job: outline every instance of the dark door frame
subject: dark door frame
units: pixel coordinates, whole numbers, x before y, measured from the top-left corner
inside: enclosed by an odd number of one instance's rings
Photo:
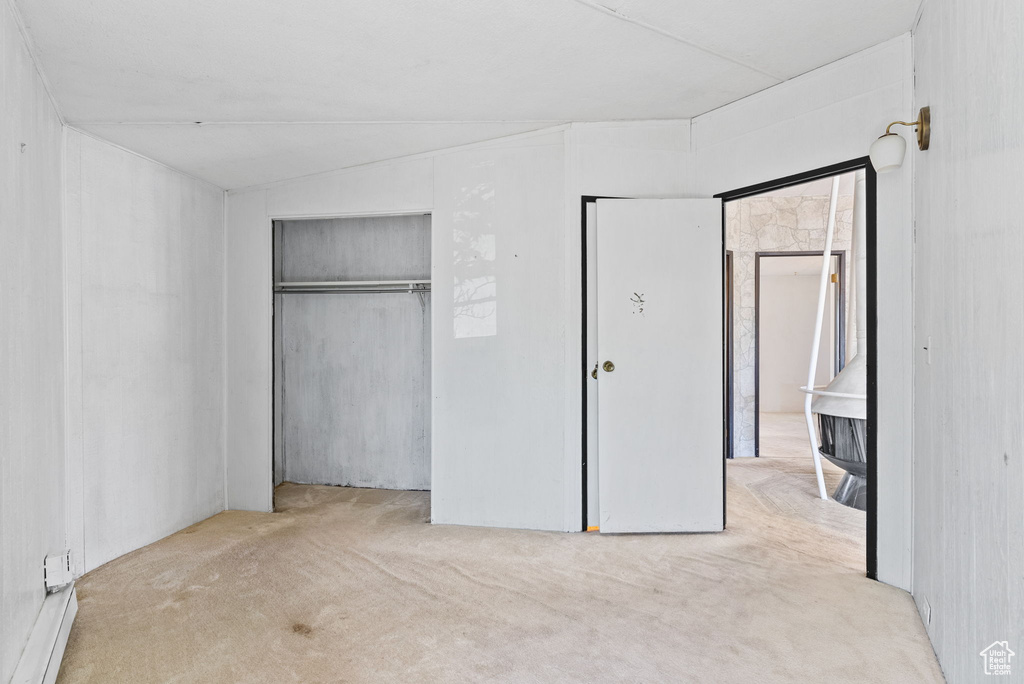
[[[760,262],[762,257],[812,256],[823,256],[823,250],[803,251],[755,251],[754,301],[754,455],[759,458],[760,412],[759,407],[760,383]],[[833,354],[837,374],[845,366],[845,335],[846,331],[845,316],[845,250],[832,250],[832,256],[837,258],[837,273],[838,287],[836,293],[837,305],[835,309],[834,322],[836,332],[835,347]]]
[[[722,228],[723,260],[725,256],[725,206],[727,202],[782,188],[861,169],[865,170],[866,210],[866,266],[867,358],[867,478],[866,529],[866,576],[877,580],[877,452],[878,442],[877,429],[878,419],[877,358],[877,215],[876,174],[868,157],[860,157],[809,171],[713,195],[722,200]],[[727,435],[731,438],[733,426],[732,415],[727,413],[725,419]],[[725,460],[723,453],[723,469]]]
[[[734,374],[733,370],[734,360],[734,255],[733,250],[725,249],[724,275],[725,329],[725,396],[726,400],[725,409],[726,415],[731,415],[734,410]],[[733,441],[731,433],[726,429],[725,437],[726,441],[726,459],[734,458],[733,447]]]

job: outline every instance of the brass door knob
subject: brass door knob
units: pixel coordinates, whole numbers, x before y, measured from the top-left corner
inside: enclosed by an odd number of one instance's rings
[[[594,379],[597,379],[598,364],[595,363],[595,365],[591,373],[591,377]]]
[[[614,364],[610,361],[605,361],[603,365],[603,370],[607,372],[612,372],[615,368]]]

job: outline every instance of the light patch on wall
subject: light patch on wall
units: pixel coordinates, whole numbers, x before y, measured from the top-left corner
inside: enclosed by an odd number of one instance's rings
[[[494,228],[495,201],[494,162],[488,161],[471,166],[471,176],[477,181],[471,185],[460,186],[456,198],[453,219],[454,311],[453,316],[454,338],[495,336],[497,333],[496,239]]]

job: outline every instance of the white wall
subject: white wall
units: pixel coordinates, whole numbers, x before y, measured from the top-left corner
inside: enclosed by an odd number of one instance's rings
[[[564,322],[564,143],[562,131],[516,143],[437,156],[434,169],[432,366],[433,374],[432,518],[433,522],[562,530],[563,526],[565,399]]]
[[[270,374],[272,365],[270,329],[271,218],[362,215],[433,211],[434,234],[433,313],[434,394],[433,441],[435,521],[578,531],[581,519],[581,373],[580,195],[661,196],[682,194],[689,175],[689,122],[578,125],[228,193],[228,507],[266,511],[272,508]],[[493,235],[493,259],[483,258],[497,286],[496,335],[457,336],[452,285],[460,268],[440,256],[454,254],[456,229],[475,235]],[[470,188],[493,185],[495,195],[470,199]],[[460,378],[458,395],[449,385]],[[456,488],[468,493],[455,498]]]
[[[844,59],[694,119],[692,125],[696,194],[707,196],[865,156],[870,144],[892,120],[908,117],[912,106],[913,69],[910,37],[904,36]],[[912,339],[912,160],[899,171],[878,177],[877,220],[878,311],[877,316],[879,400],[878,444],[878,578],[908,590],[911,585],[911,435]]]
[[[363,215],[432,211],[433,238],[432,347],[433,361],[432,462],[433,520],[441,522],[551,529],[564,528],[564,357],[564,324],[560,313],[564,299],[564,132],[558,130],[228,194],[229,438],[228,507],[261,510],[271,509],[269,404],[270,368],[270,219],[299,216]],[[466,317],[456,315],[452,283],[465,273],[453,260],[457,230],[487,236],[494,249],[488,268],[497,281],[498,300],[495,318],[473,333],[465,331]],[[478,206],[465,205],[475,189]],[[496,334],[485,334],[492,323]]]
[[[1024,151],[1020,112],[1024,105],[1024,52],[1019,31],[1024,23],[1024,7],[1020,2],[986,3],[952,0],[926,3],[915,37],[917,84],[915,107],[899,118],[914,117],[920,105],[932,107],[931,149],[922,153],[909,141],[908,154],[916,163],[915,411],[914,594],[919,606],[931,605],[931,624],[925,624],[949,682],[986,681],[979,652],[995,640],[1006,640],[1017,654],[1011,665],[1018,680],[1024,672],[1024,359],[1024,270],[1020,267],[1024,247],[1020,187],[1024,174]]]
[[[0,410],[0,648],[0,682],[10,679],[44,598],[43,557],[72,547],[82,572],[223,509],[223,192],[71,130],[64,130],[26,46],[9,3],[0,4],[0,29],[4,108],[0,126],[0,252],[5,258],[0,274]]]
[[[67,133],[66,217],[69,307],[69,454],[73,476],[70,484],[72,548],[83,556],[86,571],[214,514],[224,509],[224,196],[222,190],[70,129]]]
[[[808,367],[809,363],[807,349],[814,330],[820,284],[820,275],[766,275],[762,273],[760,277],[759,366],[759,411],[764,412],[802,412],[805,395],[798,389],[807,383]],[[834,330],[834,286],[829,286],[815,377],[815,385],[826,385],[831,379],[835,345]],[[786,256],[771,259],[789,260]]]
[[[582,525],[582,483],[581,462],[583,421],[581,395],[581,374],[588,371],[583,368],[582,331],[581,234],[582,224],[580,197],[584,195],[612,197],[681,197],[692,193],[693,169],[690,120],[673,121],[586,123],[573,124],[566,133],[565,250],[565,293],[563,322],[565,326],[565,400],[564,463],[565,467],[564,530],[579,530]]]
[[[64,487],[65,475],[64,438],[64,350],[61,211],[61,122],[38,75],[8,3],[0,1],[0,73],[2,77],[2,115],[0,119],[0,251],[4,261],[0,273],[0,682],[10,680],[45,596],[42,567],[44,556],[64,549],[65,527]]]

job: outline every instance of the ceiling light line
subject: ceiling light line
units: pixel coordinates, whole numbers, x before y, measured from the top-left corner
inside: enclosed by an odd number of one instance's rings
[[[779,82],[786,80],[774,74],[730,56],[703,46],[670,32],[643,21],[618,12],[597,2],[590,0],[572,0],[575,2],[589,8],[655,33],[734,64],[753,71]]]
[[[299,120],[277,121],[137,121],[72,121],[68,125],[81,126],[110,126],[114,125],[137,126],[232,126],[242,125],[253,126],[266,125],[270,126],[283,125],[409,125],[413,124],[432,125],[473,124],[533,124],[556,125],[566,123],[567,119],[515,119],[511,120],[326,120],[304,121]]]

